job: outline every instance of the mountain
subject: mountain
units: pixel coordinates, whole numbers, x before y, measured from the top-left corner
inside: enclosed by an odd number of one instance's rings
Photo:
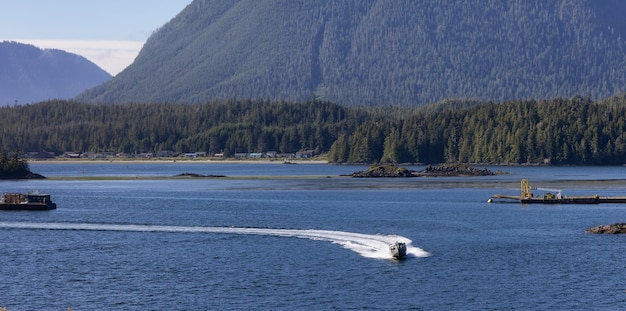
[[[83,57],[63,51],[54,49],[41,49],[31,45],[7,41],[2,41],[0,45],[0,106],[27,103],[32,103],[50,99],[69,99],[74,97],[82,91],[100,84],[110,79],[112,76],[93,63]]]
[[[608,97],[626,91],[626,23],[622,16],[626,9],[626,1],[558,0],[442,0],[438,1],[422,0],[391,1],[385,0],[347,0],[325,1],[295,0],[195,0],[169,22],[153,33],[132,65],[109,81],[82,93],[76,99],[80,101],[103,103],[146,102],[182,102],[193,103],[230,98],[261,98],[297,101],[319,99],[346,105],[400,105],[411,106],[453,98],[502,101],[510,99],[554,98],[581,95],[592,98]]]

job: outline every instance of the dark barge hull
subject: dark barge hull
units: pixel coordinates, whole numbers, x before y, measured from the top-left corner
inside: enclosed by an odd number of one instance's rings
[[[0,203],[0,210],[5,211],[43,211],[56,209],[56,203],[45,204],[41,204],[17,203],[13,204],[7,203]]]
[[[599,203],[626,203],[626,197],[600,197],[599,199]]]
[[[520,199],[521,204],[590,204],[613,203],[626,203],[626,197],[605,197],[591,196],[589,197],[566,197],[558,199],[556,198],[534,198]]]
[[[594,197],[572,197],[570,198],[567,197],[559,199],[555,198],[554,199],[550,198],[536,198],[520,199],[521,204],[597,204],[601,203],[600,198]]]
[[[489,198],[492,199],[504,199],[517,201],[523,204],[608,204],[606,203],[613,204],[626,203],[626,197],[611,197],[589,196],[564,197],[560,198],[545,198],[541,197],[523,198],[516,196],[495,195]]]

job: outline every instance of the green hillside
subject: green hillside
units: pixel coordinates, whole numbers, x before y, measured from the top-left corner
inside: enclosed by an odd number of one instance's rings
[[[76,100],[98,103],[155,102],[176,102],[195,103],[233,98],[257,98],[302,101],[317,99],[334,102],[344,106],[413,105],[436,102],[448,98],[466,98],[501,101],[512,99],[568,98],[578,94],[596,99],[607,97],[626,91],[626,23],[622,17],[626,5],[625,1],[519,0],[502,1],[498,0],[386,1],[364,0],[312,1],[306,0],[196,0],[169,22],[153,33],[132,65],[108,82],[82,93]]]
[[[156,153],[160,151],[222,153],[227,158],[239,153],[264,153],[271,151],[287,154],[310,150],[316,155],[325,154],[330,162],[345,163],[370,163],[381,162],[404,163],[477,163],[597,165],[620,165],[626,163],[626,96],[622,95],[599,101],[577,96],[567,99],[511,101],[501,103],[465,101],[449,101],[415,108],[385,107],[345,107],[327,102],[314,101],[298,103],[263,100],[232,100],[199,104],[169,104],[165,103],[97,105],[65,101],[51,101],[38,104],[0,108],[0,113],[5,121],[0,124],[0,150],[27,151],[114,153]]]

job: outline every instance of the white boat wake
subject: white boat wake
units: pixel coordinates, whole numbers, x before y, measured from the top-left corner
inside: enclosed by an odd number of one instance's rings
[[[0,222],[0,228],[11,229],[69,230],[108,231],[153,232],[209,233],[260,235],[290,237],[326,241],[340,245],[345,248],[353,251],[366,258],[390,259],[389,245],[397,241],[407,243],[407,257],[428,257],[430,254],[422,249],[411,245],[411,240],[405,237],[396,235],[373,235],[339,231],[320,230],[253,228],[229,227],[178,226],[143,225],[113,224],[71,223],[39,223],[17,222]]]

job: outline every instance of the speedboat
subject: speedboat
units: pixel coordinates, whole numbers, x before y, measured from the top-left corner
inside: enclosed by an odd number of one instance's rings
[[[405,256],[406,256],[406,252],[407,248],[405,243],[396,241],[395,243],[389,245],[390,251],[391,254],[393,258],[399,259]]]

